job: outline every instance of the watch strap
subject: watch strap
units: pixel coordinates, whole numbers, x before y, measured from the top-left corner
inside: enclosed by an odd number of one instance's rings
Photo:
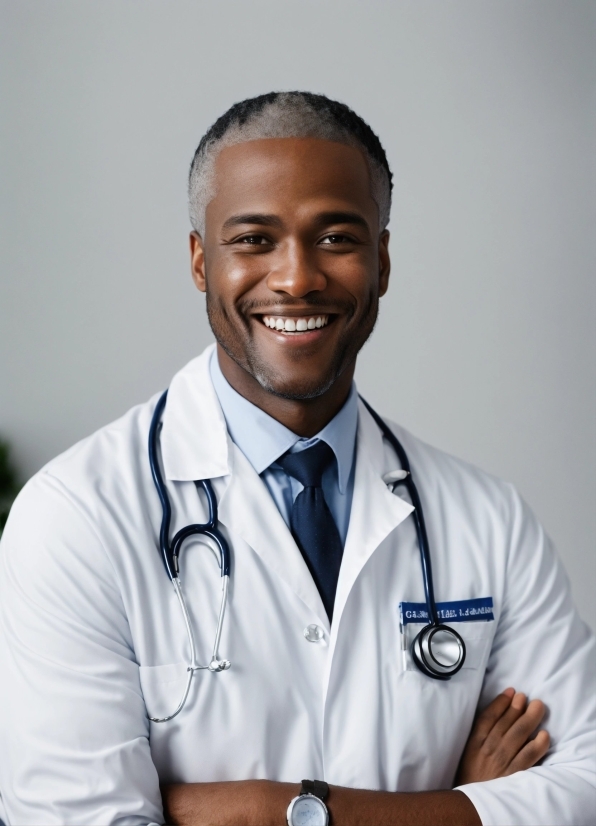
[[[325,801],[329,793],[329,787],[326,782],[318,780],[302,780],[302,783],[300,791],[300,795],[309,794],[315,796],[323,801]]]

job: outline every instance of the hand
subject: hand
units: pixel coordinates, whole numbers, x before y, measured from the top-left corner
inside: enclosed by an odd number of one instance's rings
[[[545,755],[550,745],[550,738],[546,730],[540,730],[533,739],[529,739],[543,719],[546,709],[541,700],[533,700],[528,703],[525,695],[508,688],[501,694],[480,714],[475,722],[462,756],[457,774],[456,785],[484,781],[506,776],[532,767]]]

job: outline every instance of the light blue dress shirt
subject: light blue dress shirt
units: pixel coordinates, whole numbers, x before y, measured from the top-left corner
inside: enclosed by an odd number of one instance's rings
[[[321,439],[332,448],[336,459],[323,474],[322,481],[323,495],[337,526],[341,539],[344,545],[348,530],[354,485],[355,455],[358,415],[357,391],[354,382],[345,404],[332,420],[315,436],[307,439],[300,437],[236,392],[226,380],[219,365],[216,351],[214,351],[210,363],[211,378],[223,412],[231,439],[244,454],[267,486],[286,524],[290,525],[290,516],[294,500],[304,487],[295,479],[287,475],[276,460],[288,451],[297,452],[308,448]]]

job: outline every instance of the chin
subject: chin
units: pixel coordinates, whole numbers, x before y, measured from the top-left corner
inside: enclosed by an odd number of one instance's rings
[[[314,378],[310,376],[297,379],[295,375],[286,378],[267,370],[257,369],[252,373],[263,389],[280,398],[297,401],[317,398],[325,394],[338,378],[338,374],[334,373]]]

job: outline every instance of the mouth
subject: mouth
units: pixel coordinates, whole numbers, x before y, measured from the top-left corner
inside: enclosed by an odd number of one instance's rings
[[[335,318],[329,314],[314,314],[297,317],[293,316],[275,315],[262,315],[261,320],[264,325],[270,329],[283,334],[293,336],[308,334],[326,327]]]

